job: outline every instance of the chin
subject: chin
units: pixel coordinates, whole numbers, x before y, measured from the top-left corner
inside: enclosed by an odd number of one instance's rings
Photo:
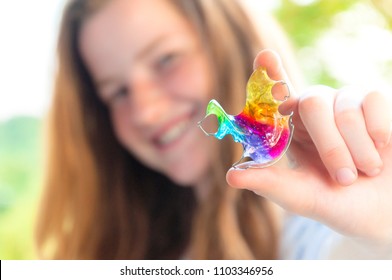
[[[194,186],[200,183],[201,179],[204,178],[205,171],[203,166],[206,166],[199,161],[194,161],[189,160],[186,164],[185,162],[177,164],[174,166],[168,168],[165,173],[169,178],[177,184],[181,186]]]
[[[198,175],[197,177],[191,170],[179,171],[172,171],[167,173],[167,175],[172,181],[181,186],[187,187],[196,185],[198,180],[197,179]]]

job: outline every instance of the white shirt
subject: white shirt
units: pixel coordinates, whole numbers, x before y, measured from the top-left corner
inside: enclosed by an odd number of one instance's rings
[[[334,231],[328,227],[316,221],[300,216],[288,214],[285,218],[280,242],[279,257],[286,260],[295,259],[315,260],[318,259],[392,259],[392,248],[383,246],[366,245],[352,238],[346,237]]]

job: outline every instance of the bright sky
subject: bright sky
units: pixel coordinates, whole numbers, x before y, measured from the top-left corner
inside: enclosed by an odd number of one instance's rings
[[[0,122],[16,115],[27,115],[42,116],[47,108],[51,90],[55,48],[55,44],[60,15],[64,0],[14,0],[10,1],[4,0],[0,0],[0,118]]]
[[[65,0],[10,0],[0,0],[0,122],[17,115],[24,115],[43,116],[47,110],[51,93],[53,77],[55,47],[60,17]],[[359,81],[368,81],[372,83],[383,82],[382,75],[392,81],[391,67],[392,63],[392,33],[384,28],[381,17],[370,9],[359,4],[356,8],[351,11],[337,16],[334,30],[325,34],[313,48],[306,49],[299,55],[300,63],[309,68],[320,62],[326,64],[337,78],[344,83],[355,83]],[[295,0],[304,4],[312,0]],[[272,2],[251,1],[256,4]],[[315,70],[310,69],[310,74]]]

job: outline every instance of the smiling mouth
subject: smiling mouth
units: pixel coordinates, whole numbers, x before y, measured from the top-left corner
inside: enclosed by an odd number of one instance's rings
[[[165,130],[156,137],[153,140],[154,143],[158,148],[163,149],[167,148],[171,146],[175,143],[182,138],[183,135],[185,135],[186,131],[190,129],[191,125],[191,116],[183,118],[175,124],[171,126],[169,126],[169,128]]]

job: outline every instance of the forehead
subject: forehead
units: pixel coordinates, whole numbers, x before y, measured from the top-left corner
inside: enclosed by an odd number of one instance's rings
[[[79,46],[82,56],[88,67],[95,77],[97,69],[101,69],[113,67],[119,67],[135,60],[149,48],[153,47],[157,42],[171,36],[191,36],[193,33],[189,23],[167,0],[114,0],[108,2],[105,6],[86,20],[81,30]]]

